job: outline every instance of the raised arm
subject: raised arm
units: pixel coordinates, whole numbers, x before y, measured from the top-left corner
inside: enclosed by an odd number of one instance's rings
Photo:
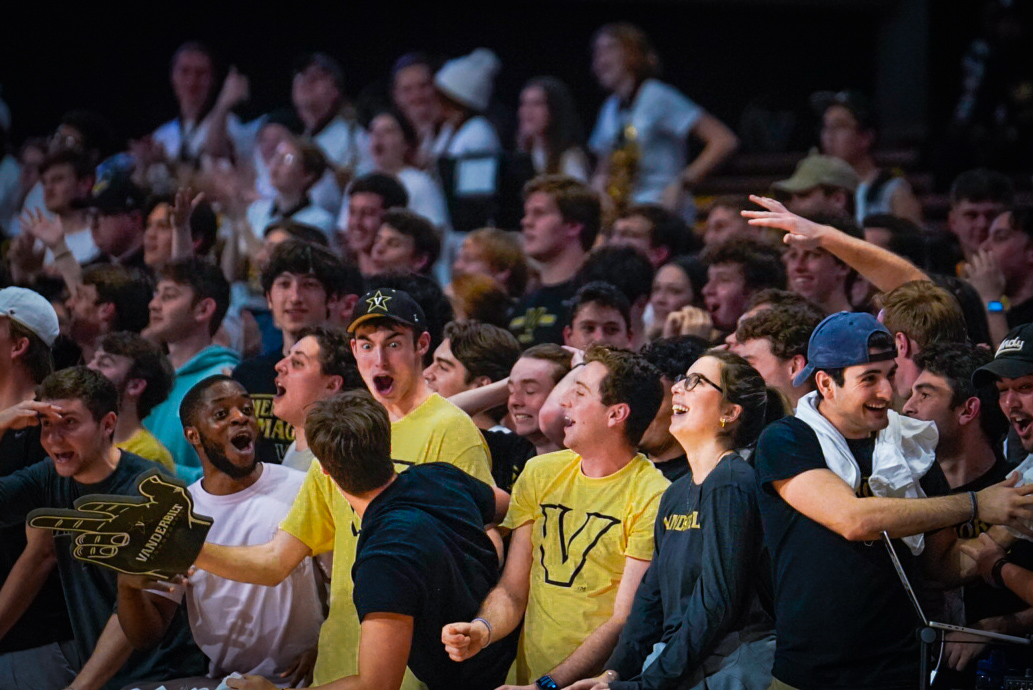
[[[768,211],[741,211],[742,215],[749,219],[751,225],[769,227],[787,231],[784,243],[807,249],[822,248],[855,270],[882,292],[889,291],[907,282],[915,280],[930,280],[927,275],[904,258],[887,250],[826,225],[815,223],[789,211],[779,202],[773,199],[752,195],[750,199]]]
[[[302,541],[280,528],[269,542],[260,545],[244,546],[228,546],[205,543],[195,563],[197,567],[224,578],[237,581],[270,586],[275,586],[284,580],[304,558],[311,555],[311,551]]]

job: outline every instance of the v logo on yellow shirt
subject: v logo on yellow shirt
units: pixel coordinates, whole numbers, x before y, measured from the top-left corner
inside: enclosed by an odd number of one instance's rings
[[[619,519],[598,513],[587,513],[582,523],[567,537],[572,525],[568,525],[568,516],[573,510],[561,504],[541,504],[545,522],[542,529],[543,539],[540,546],[541,558],[546,583],[563,587],[571,587],[575,579],[584,566],[588,555],[606,532],[616,525],[621,523]]]

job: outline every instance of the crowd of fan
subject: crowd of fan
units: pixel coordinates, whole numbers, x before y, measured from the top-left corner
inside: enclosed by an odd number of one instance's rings
[[[515,146],[500,141],[490,110],[497,57],[486,48],[441,63],[407,54],[391,70],[393,102],[359,113],[345,101],[342,68],[324,53],[297,62],[289,107],[243,123],[233,112],[249,95],[248,78],[233,70],[217,85],[213,57],[203,45],[186,42],[171,59],[171,83],[181,110],[175,119],[117,153],[100,114],[69,111],[47,141],[29,141],[0,164],[0,223],[7,243],[0,303],[0,687],[25,689],[338,687],[343,688],[914,688],[919,669],[918,618],[879,535],[892,537],[929,613],[957,625],[1020,636],[1033,632],[1033,484],[1025,484],[1033,432],[1033,211],[1016,205],[1010,178],[985,168],[962,173],[952,184],[947,234],[924,231],[921,205],[904,178],[876,167],[874,113],[858,92],[821,93],[811,100],[822,117],[821,152],[805,156],[791,176],[750,197],[718,197],[698,221],[692,189],[735,151],[737,138],[724,124],[657,77],[658,58],[637,27],[614,23],[598,30],[593,43],[593,74],[608,94],[585,149],[568,87],[551,76],[532,78],[521,92]],[[74,559],[69,535],[24,526],[33,508],[72,508],[84,494],[131,494],[156,463],[188,484],[196,512],[215,519],[193,571],[168,583],[115,572]],[[1021,672],[1033,661],[1026,650],[951,631],[943,639],[935,688],[974,687],[977,662],[992,657]]]

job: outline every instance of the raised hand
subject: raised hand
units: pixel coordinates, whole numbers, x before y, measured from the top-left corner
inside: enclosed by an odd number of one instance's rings
[[[820,246],[823,235],[829,231],[835,232],[834,228],[810,221],[790,211],[781,203],[774,199],[750,194],[750,200],[769,210],[765,211],[755,211],[745,210],[741,212],[742,216],[748,219],[749,225],[768,227],[784,230],[788,233],[783,239],[786,244],[799,246],[803,249],[814,249]]]
[[[1033,484],[1017,485],[1022,477],[1014,471],[1007,479],[977,492],[977,513],[980,520],[992,525],[1004,525],[1033,538],[1033,495]]]
[[[216,107],[223,110],[228,110],[245,101],[250,97],[249,81],[247,77],[239,73],[236,66],[231,66],[229,71],[224,81],[216,102]]]
[[[183,483],[154,470],[141,476],[136,486],[142,498],[118,495],[98,495],[84,496],[76,501],[74,510],[44,508],[29,512],[28,524],[33,527],[76,533],[73,543],[72,553],[75,558],[131,575],[143,575],[165,579],[186,572],[193,563],[200,551],[212,522],[210,518],[194,514],[192,500]]]
[[[1004,293],[1005,285],[1005,279],[993,254],[986,250],[978,250],[969,261],[963,265],[963,277],[971,283],[984,302],[988,302],[1000,299]]]
[[[43,242],[47,247],[53,249],[64,237],[64,229],[60,217],[56,215],[48,217],[38,208],[26,210],[20,217],[20,221],[23,231]]]
[[[26,400],[3,410],[0,414],[0,430],[14,430],[39,425],[39,414],[59,414],[61,409],[50,403],[40,402],[33,400]]]

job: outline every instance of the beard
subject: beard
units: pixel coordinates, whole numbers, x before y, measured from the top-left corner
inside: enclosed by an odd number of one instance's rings
[[[211,441],[202,434],[200,438],[201,445],[205,455],[216,469],[234,479],[243,479],[249,476],[254,470],[257,464],[257,452],[249,466],[245,467],[234,465],[228,458],[219,445]],[[257,444],[257,438],[254,442]]]

